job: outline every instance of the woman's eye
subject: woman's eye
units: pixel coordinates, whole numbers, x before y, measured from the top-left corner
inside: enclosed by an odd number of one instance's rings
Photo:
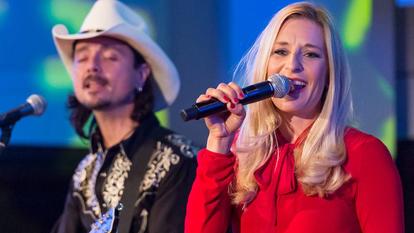
[[[284,56],[288,54],[288,51],[287,51],[283,49],[278,49],[273,52],[276,54],[282,56]]]
[[[318,53],[314,52],[309,52],[305,54],[306,57],[313,58],[320,58],[321,57]]]

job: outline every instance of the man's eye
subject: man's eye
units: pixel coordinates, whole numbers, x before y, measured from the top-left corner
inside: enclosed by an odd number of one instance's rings
[[[87,58],[86,56],[83,56],[79,57],[75,57],[74,61],[75,59],[75,62],[79,63],[84,62],[88,59]]]
[[[118,61],[118,57],[114,55],[109,55],[105,57],[107,60],[114,61]]]

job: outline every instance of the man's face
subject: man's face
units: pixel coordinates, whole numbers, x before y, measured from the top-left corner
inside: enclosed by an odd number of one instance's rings
[[[125,105],[132,104],[136,87],[142,87],[149,73],[142,72],[142,67],[134,68],[134,54],[130,47],[118,40],[107,37],[98,37],[95,38],[78,41],[74,49],[73,62],[73,83],[75,94],[78,100],[89,109],[96,110],[112,110]]]

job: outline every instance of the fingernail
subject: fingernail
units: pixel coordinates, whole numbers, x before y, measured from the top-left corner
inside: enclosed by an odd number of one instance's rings
[[[224,96],[223,99],[227,102],[231,101],[230,100],[227,96]]]
[[[232,103],[230,103],[230,108],[234,108],[236,106]]]
[[[211,96],[210,95],[206,95],[207,98],[211,98]]]
[[[234,103],[238,103],[239,101],[239,99],[235,98],[233,100]]]
[[[242,98],[244,98],[244,93],[239,93],[239,97]]]

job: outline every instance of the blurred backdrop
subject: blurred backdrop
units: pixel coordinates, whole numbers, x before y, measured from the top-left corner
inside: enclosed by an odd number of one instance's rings
[[[13,131],[10,147],[0,156],[0,207],[4,216],[0,218],[0,228],[7,232],[47,232],[60,213],[71,173],[87,148],[87,144],[79,140],[69,123],[65,97],[72,92],[71,81],[56,52],[51,35],[53,25],[61,23],[66,25],[72,33],[76,32],[94,0],[41,0],[37,1],[15,0],[0,0],[0,71],[0,113],[5,112],[25,102],[26,98],[34,93],[44,96],[49,104],[46,112],[40,117],[27,117],[17,123]],[[414,91],[414,48],[414,0],[320,0],[316,1],[332,11],[350,61],[353,79],[353,94],[358,127],[380,138],[388,147],[397,161],[404,184],[406,203],[406,217],[412,216],[412,188],[408,185],[414,177],[408,170],[413,163],[414,115]],[[277,10],[294,1],[254,0],[123,0],[146,18],[154,38],[174,61],[181,75],[182,85],[178,99],[170,109],[157,114],[163,124],[203,145],[207,132],[202,121],[183,122],[179,114],[181,109],[189,107],[204,89],[219,83],[231,81],[233,69]]]

